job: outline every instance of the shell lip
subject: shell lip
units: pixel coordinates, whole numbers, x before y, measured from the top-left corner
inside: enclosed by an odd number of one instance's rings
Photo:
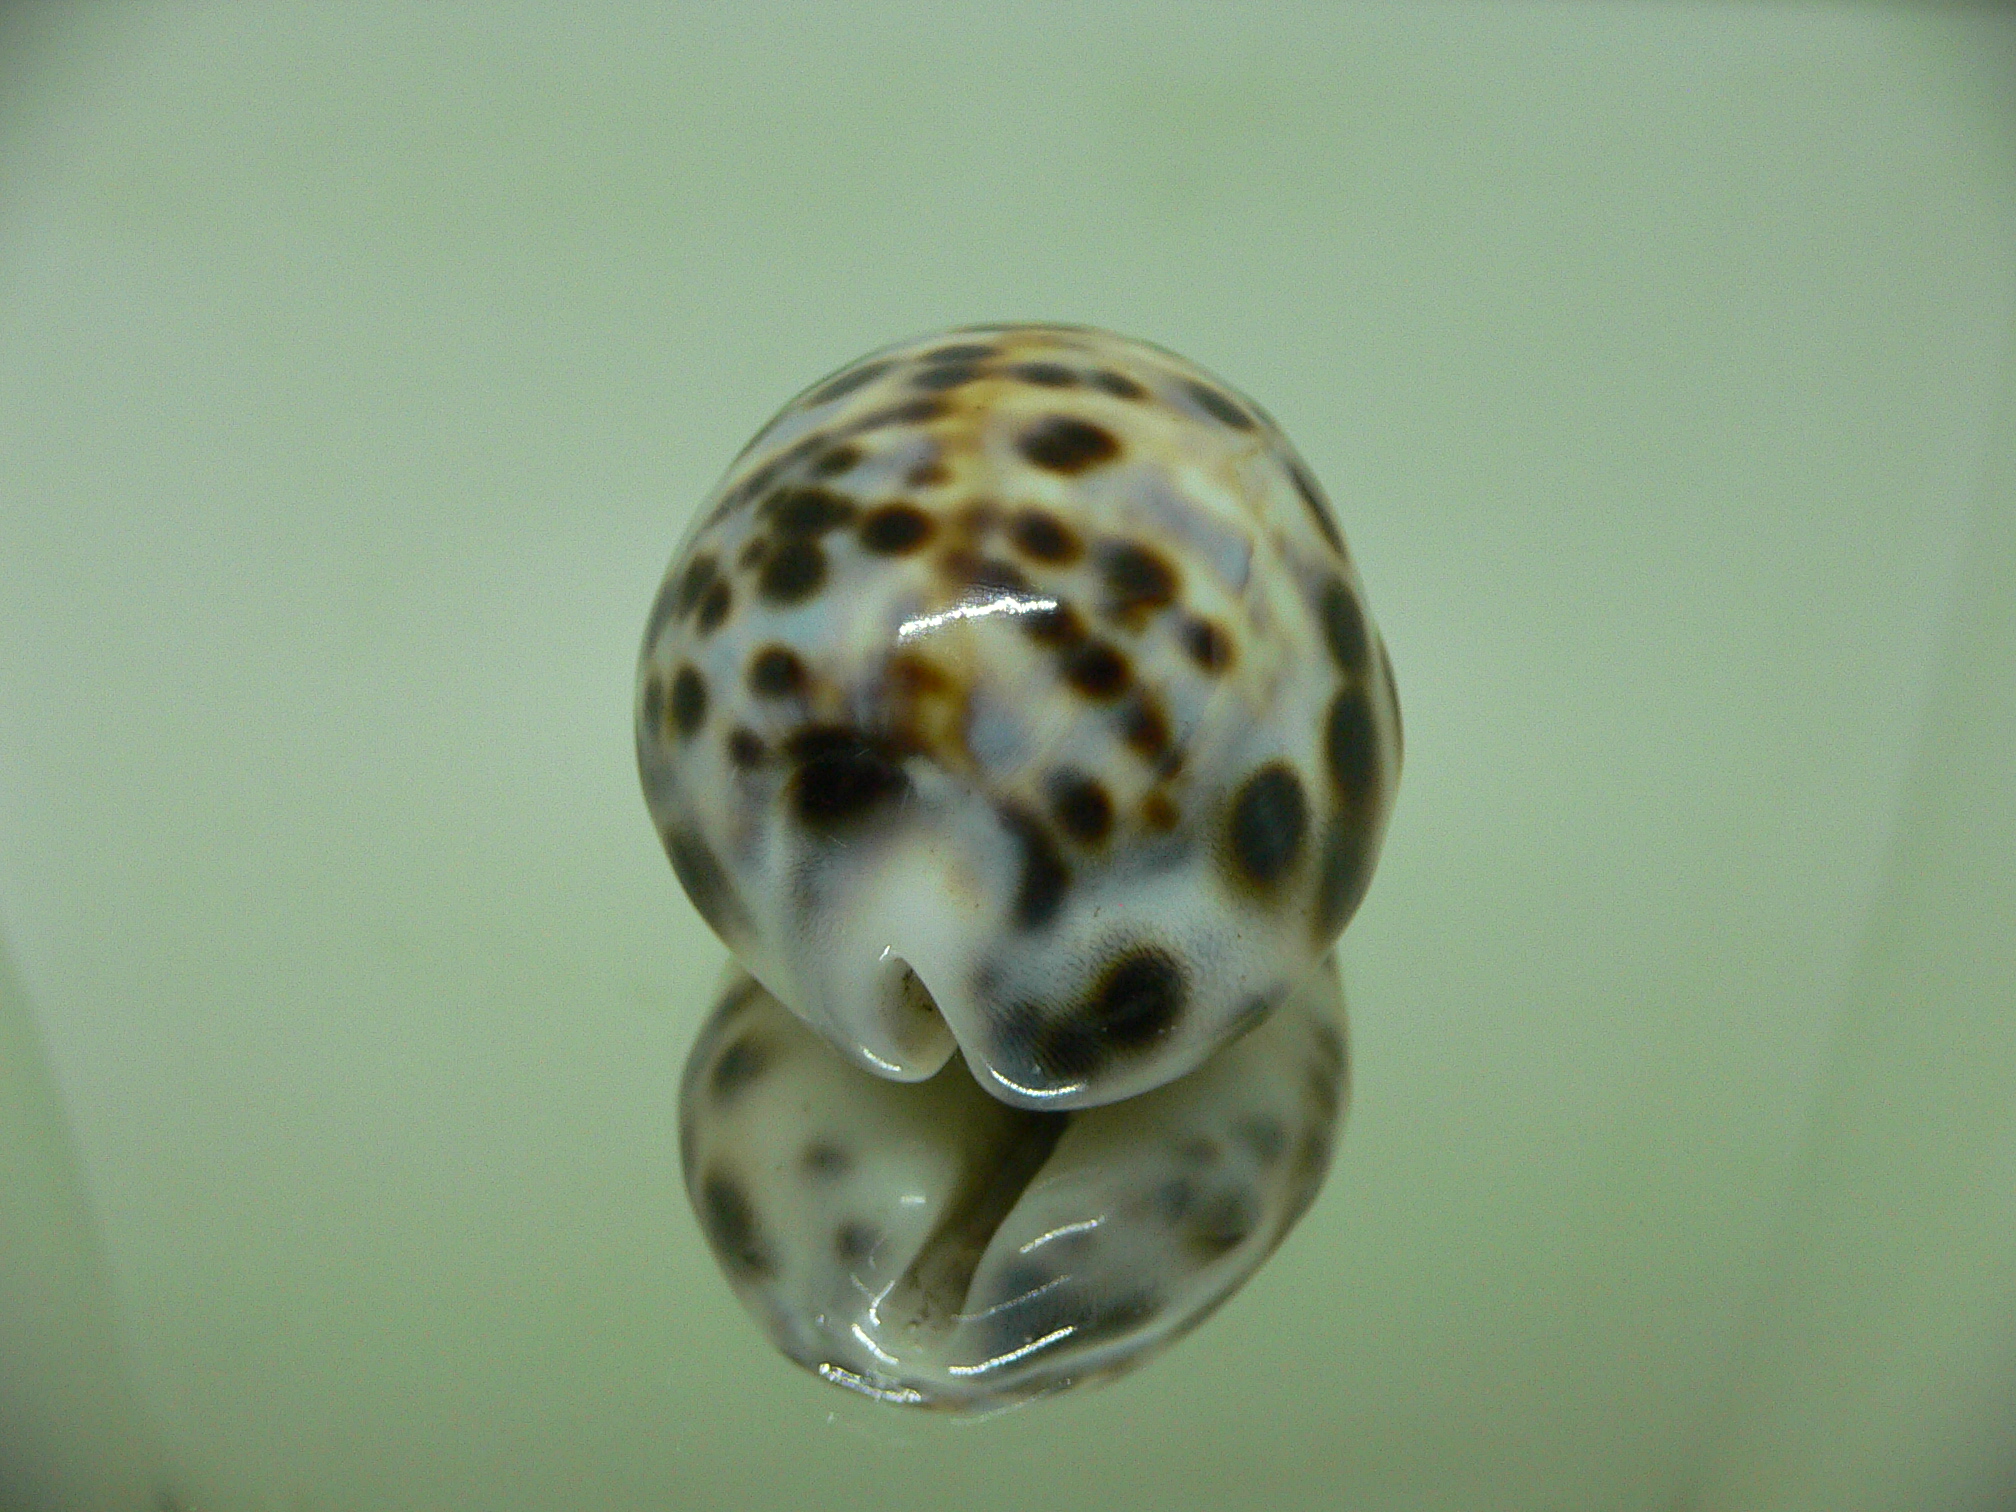
[[[1086,1106],[1088,1101],[1082,1096],[1090,1084],[1082,1079],[1047,1087],[1026,1085],[1013,1080],[992,1064],[982,1060],[976,1067],[969,1055],[968,1064],[983,1087],[1001,1100],[1017,1106],[1041,1109],[1045,1108],[1062,1110]],[[1070,1097],[1078,1100],[1067,1102]]]

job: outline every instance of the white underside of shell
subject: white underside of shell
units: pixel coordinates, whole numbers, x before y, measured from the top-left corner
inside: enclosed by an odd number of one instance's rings
[[[1313,1199],[1327,1167],[1347,1088],[1342,1009],[1334,963],[1326,959],[1267,1019],[1186,1078],[1126,1101],[1068,1114],[1030,1112],[987,1096],[957,1060],[923,1083],[864,1076],[742,972],[731,970],[720,1004],[689,1057],[681,1097],[681,1159],[697,1217],[736,1292],[783,1353],[830,1382],[885,1401],[965,1412],[989,1410],[1127,1370],[1196,1325],[1253,1274]]]

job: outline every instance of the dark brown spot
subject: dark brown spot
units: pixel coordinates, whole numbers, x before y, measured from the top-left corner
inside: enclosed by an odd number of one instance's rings
[[[1179,1176],[1161,1183],[1149,1193],[1147,1205],[1152,1214],[1165,1224],[1173,1225],[1183,1220],[1195,1207],[1200,1195],[1197,1182],[1189,1176]]]
[[[879,360],[858,365],[844,370],[816,387],[799,402],[802,407],[809,407],[831,402],[872,382],[888,371],[895,364],[890,360]]]
[[[780,544],[764,563],[758,579],[759,592],[766,601],[777,606],[793,605],[814,596],[825,582],[827,560],[817,542],[805,540],[790,540]]]
[[[822,429],[815,429],[794,442],[764,466],[773,479],[792,471],[802,469],[815,454],[823,450],[829,443],[827,433]]]
[[[1095,779],[1074,769],[1064,769],[1054,774],[1047,785],[1052,813],[1060,827],[1073,838],[1086,844],[1095,844],[1106,839],[1112,825],[1113,807],[1105,788]]]
[[[1183,969],[1169,953],[1156,947],[1139,947],[1121,956],[1106,970],[1090,1006],[1090,1014],[1104,1040],[1123,1049],[1137,1049],[1165,1035],[1181,1012],[1187,992]]]
[[[976,363],[957,363],[949,362],[925,367],[910,380],[915,388],[930,391],[945,391],[971,382],[980,376],[982,370]]]
[[[956,683],[939,665],[927,657],[911,651],[900,651],[890,655],[883,666],[882,679],[901,700],[908,701],[943,696],[956,691]]]
[[[815,433],[801,439],[747,475],[730,490],[710,514],[707,522],[710,526],[729,515],[742,509],[757,498],[768,492],[774,482],[805,463],[811,455],[825,444],[823,433]]]
[[[915,488],[926,489],[942,485],[949,481],[951,476],[950,469],[940,460],[933,459],[915,464],[905,476],[905,485]]]
[[[1093,386],[1113,396],[1137,401],[1145,396],[1146,390],[1131,378],[1113,370],[1100,370],[1090,375],[1088,382]]]
[[[1222,672],[1231,665],[1234,649],[1230,634],[1213,621],[1199,616],[1185,620],[1180,632],[1182,643],[1187,654],[1201,670],[1214,675]]]
[[[815,460],[810,470],[814,476],[825,478],[839,476],[849,471],[858,464],[862,456],[861,449],[850,443],[843,443],[826,451]]]
[[[926,396],[892,405],[870,413],[854,423],[849,429],[857,434],[895,426],[921,424],[938,418],[946,412],[946,403],[942,398]]]
[[[687,663],[679,668],[673,682],[669,707],[674,729],[682,739],[692,736],[701,726],[707,709],[708,697],[705,681],[695,668]]]
[[[807,1176],[817,1181],[831,1181],[847,1173],[852,1167],[852,1159],[845,1150],[829,1142],[820,1141],[807,1145],[800,1158],[800,1164]]]
[[[857,1264],[869,1258],[882,1239],[881,1231],[870,1224],[850,1220],[841,1224],[835,1231],[834,1244],[835,1254],[844,1264]]]
[[[1182,382],[1183,390],[1207,413],[1224,424],[1243,431],[1254,429],[1255,421],[1244,409],[1222,392],[1206,384],[1185,378]]]
[[[1250,1236],[1258,1224],[1258,1204],[1249,1196],[1236,1190],[1217,1194],[1200,1206],[1184,1228],[1184,1247],[1198,1262],[1208,1262],[1227,1254]]]
[[[1278,1162],[1286,1147],[1286,1131],[1278,1120],[1266,1115],[1254,1115],[1233,1124],[1232,1137],[1250,1153],[1255,1162],[1264,1168]]]
[[[709,1076],[710,1093],[718,1105],[727,1105],[744,1089],[758,1079],[774,1060],[774,1046],[759,1034],[753,1032],[742,1035],[728,1045],[716,1061]]]
[[[1071,874],[1051,836],[1036,816],[1016,805],[1005,805],[1000,812],[1001,821],[1021,851],[1021,874],[1013,907],[1013,922],[1022,930],[1037,930],[1049,924],[1058,913],[1071,882]]]
[[[982,343],[955,343],[924,354],[922,361],[928,364],[951,363],[962,364],[982,361],[994,355],[996,350],[993,346]]]
[[[1117,697],[1126,689],[1131,677],[1131,670],[1125,657],[1113,647],[1101,641],[1087,641],[1067,647],[1061,658],[1061,670],[1067,682],[1082,695],[1097,701],[1108,701]]]
[[[1334,578],[1325,583],[1318,605],[1318,612],[1327,644],[1339,667],[1354,678],[1364,679],[1368,669],[1369,644],[1362,614],[1350,589],[1342,579]]]
[[[795,815],[808,829],[828,834],[847,829],[900,800],[909,792],[909,779],[895,754],[854,730],[838,727],[814,726],[794,735],[789,748],[798,765],[793,786]]]
[[[718,563],[711,554],[702,554],[691,559],[679,577],[674,595],[673,614],[682,618],[691,612],[718,576]]]
[[[769,549],[770,543],[767,537],[758,535],[749,539],[737,557],[737,564],[744,571],[753,570],[762,562]]]
[[[1325,753],[1329,773],[1348,811],[1356,813],[1368,805],[1379,781],[1379,757],[1376,730],[1368,697],[1362,688],[1346,688],[1333,699],[1325,725]]]
[[[1075,560],[1083,548],[1075,532],[1055,515],[1041,509],[1025,508],[1016,513],[1009,526],[1010,539],[1017,549],[1030,558],[1046,563],[1063,564]]]
[[[1115,1056],[1137,1052],[1165,1036],[1181,1012],[1188,991],[1182,969],[1173,957],[1157,947],[1138,947],[1123,954],[1108,967],[1090,998],[1059,1019],[1045,1023],[1038,1009],[1025,1004],[1009,1016],[1011,1022],[1020,1025],[1032,1059],[1045,1075],[1056,1078],[1084,1078],[1096,1073]]]
[[[754,1210],[741,1186],[722,1173],[709,1173],[703,1184],[700,1216],[705,1230],[720,1263],[734,1278],[757,1281],[769,1277],[775,1265],[760,1230]]]
[[[925,512],[910,504],[898,502],[885,505],[870,512],[861,522],[858,537],[864,549],[879,555],[903,555],[915,550],[927,540],[932,532],[932,520]]]
[[[1138,543],[1120,542],[1101,547],[1099,560],[1108,595],[1106,605],[1108,612],[1118,616],[1131,617],[1161,609],[1173,601],[1181,585],[1176,569],[1155,551]]]
[[[1242,879],[1264,890],[1279,883],[1295,865],[1302,852],[1308,824],[1307,803],[1299,777],[1287,762],[1275,762],[1261,768],[1244,782],[1230,807],[1229,834],[1231,857]]]
[[[1029,587],[1027,576],[1011,563],[962,549],[954,549],[945,554],[941,563],[944,574],[951,582],[966,587],[995,592],[1018,592]]]
[[[785,470],[794,448],[773,458],[742,478],[724,498],[723,507],[742,507],[763,493]]]
[[[743,485],[739,485],[724,496],[708,513],[703,523],[703,530],[709,531],[748,502],[748,498]]]
[[[1043,387],[1060,388],[1073,386],[1078,380],[1072,370],[1059,364],[1039,361],[1015,364],[1006,370],[1013,377],[1023,382]]]
[[[759,696],[778,698],[791,696],[803,692],[807,679],[807,671],[799,657],[787,647],[772,644],[760,650],[751,661],[747,676],[750,689]]]
[[[747,932],[750,919],[727,874],[703,839],[695,832],[667,827],[660,834],[677,877],[702,918],[722,937],[731,941]]]
[[[1157,761],[1170,751],[1171,733],[1166,716],[1152,695],[1144,694],[1128,704],[1121,714],[1122,735],[1127,745],[1143,757]]]
[[[844,496],[822,488],[788,488],[771,495],[759,509],[781,536],[815,538],[850,522],[856,513],[855,505]]]
[[[815,430],[803,436],[782,451],[770,462],[765,464],[765,470],[774,478],[803,467],[817,453],[826,447],[828,441],[824,430]]]
[[[1150,829],[1164,833],[1174,830],[1180,821],[1180,810],[1167,795],[1159,791],[1151,791],[1143,801],[1141,812],[1143,823]]]
[[[1330,820],[1324,839],[1313,932],[1320,947],[1336,937],[1356,911],[1368,887],[1372,871],[1371,827],[1340,816]]]
[[[724,622],[732,605],[732,592],[726,578],[720,578],[713,582],[702,597],[696,618],[696,631],[703,637],[709,635]]]
[[[1346,554],[1346,547],[1327,500],[1315,480],[1299,462],[1291,459],[1288,464],[1290,478],[1313,521],[1328,543],[1341,554]]]
[[[1102,1043],[1095,1027],[1085,1018],[1072,1016],[1045,1023],[1040,1009],[1035,1004],[1021,1004],[1010,1017],[1010,1037],[1023,1043],[1029,1059],[1045,1078],[1057,1080],[1082,1080],[1103,1067],[1110,1049]]]
[[[1099,426],[1066,415],[1053,415],[1035,422],[1018,437],[1017,446],[1022,455],[1036,466],[1068,476],[1111,461],[1120,453],[1120,443],[1112,433]]]
[[[1074,647],[1084,641],[1086,632],[1081,618],[1069,604],[1058,603],[1054,608],[1034,610],[1016,617],[1021,629],[1038,644],[1054,648]]]
[[[738,727],[728,735],[727,748],[730,760],[737,767],[746,770],[763,765],[769,753],[764,743],[753,731],[743,727]]]

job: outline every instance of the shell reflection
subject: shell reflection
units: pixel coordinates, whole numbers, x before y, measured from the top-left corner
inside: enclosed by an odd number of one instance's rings
[[[927,1082],[901,1083],[862,1073],[738,968],[690,1055],[681,1092],[681,1151],[687,1191],[717,1259],[740,1298],[787,1356],[830,1381],[887,1401],[965,1412],[997,1407],[1128,1370],[1202,1321],[1259,1267],[1313,1200],[1327,1168],[1348,1085],[1341,999],[1334,963],[1327,959],[1271,1015],[1188,1077],[1124,1102],[1071,1112],[1031,1111],[990,1098],[957,1059]]]

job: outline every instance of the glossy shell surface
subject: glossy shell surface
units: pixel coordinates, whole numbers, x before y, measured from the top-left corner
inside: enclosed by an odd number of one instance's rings
[[[1266,1259],[1313,1199],[1328,1165],[1347,1085],[1341,1002],[1334,967],[1324,962],[1267,1021],[1185,1079],[1126,1102],[1070,1113],[1029,1111],[989,1098],[956,1062],[921,1085],[864,1075],[737,969],[690,1055],[681,1095],[681,1161],[696,1216],[734,1290],[784,1354],[830,1382],[890,1402],[965,1412],[993,1409],[1122,1372],[1204,1320]]]
[[[1330,507],[1286,439],[1255,403],[1168,351],[1086,328],[1012,326],[966,328],[873,353],[798,397],[752,441],[699,512],[649,615],[636,699],[637,750],[648,804],[677,874],[702,914],[765,988],[862,1067],[902,1081],[931,1077],[958,1048],[990,1095],[1024,1107],[1075,1108],[1128,1098],[1189,1072],[1269,1013],[1328,951],[1368,885],[1400,773],[1401,727],[1390,664]]]

